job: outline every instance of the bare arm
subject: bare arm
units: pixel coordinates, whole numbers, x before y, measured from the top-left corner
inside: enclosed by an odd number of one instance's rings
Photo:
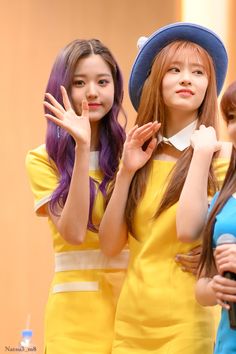
[[[179,200],[176,219],[177,237],[183,242],[191,242],[197,239],[200,235],[206,221],[208,206],[208,200],[207,189],[209,169],[214,152],[220,149],[220,145],[217,141],[214,128],[210,127],[200,126],[200,129],[195,131],[192,138],[192,143],[194,151],[187,177]]]
[[[89,160],[90,148],[91,130],[89,120],[89,112],[87,103],[85,100],[82,105],[82,116],[77,116],[72,108],[67,95],[66,90],[62,87],[62,92],[65,109],[48,93],[47,96],[51,103],[45,102],[45,106],[55,115],[46,114],[46,117],[67,131],[72,135],[75,141],[75,158],[71,181],[69,191],[66,202],[62,209],[58,205],[58,216],[53,214],[48,206],[49,215],[59,232],[66,241],[72,244],[79,244],[83,242],[86,234],[89,212],[89,196],[90,192],[89,187]]]
[[[103,216],[99,230],[100,243],[102,251],[109,256],[113,256],[119,253],[127,242],[128,235],[126,222],[125,221],[125,211],[128,195],[130,185],[135,172],[145,164],[151,156],[156,144],[156,139],[152,138],[148,146],[144,152],[142,148],[144,142],[151,138],[155,132],[159,129],[160,124],[154,123],[149,123],[139,128],[136,126],[128,133],[124,148],[122,159],[122,163],[116,179],[115,186],[110,200]]]

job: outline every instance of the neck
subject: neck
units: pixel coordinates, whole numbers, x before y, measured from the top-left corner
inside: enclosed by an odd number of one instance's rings
[[[192,112],[176,112],[171,111],[173,112],[167,112],[166,115],[166,121],[164,133],[164,136],[168,138],[176,134],[181,130],[197,119],[197,113],[196,111]]]

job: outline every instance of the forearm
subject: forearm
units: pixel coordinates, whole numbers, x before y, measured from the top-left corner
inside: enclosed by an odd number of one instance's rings
[[[105,254],[109,256],[113,256],[117,254],[122,250],[126,243],[128,235],[126,222],[125,221],[125,211],[128,195],[129,189],[134,173],[124,171],[121,166],[120,172],[118,172],[113,192],[110,200],[108,204],[103,217],[100,225],[99,232],[100,245],[102,250]]]
[[[66,202],[62,210],[59,218],[56,225],[60,234],[64,237],[67,242],[74,244],[79,244],[83,242],[86,234],[89,214],[90,193],[89,180],[89,160],[90,152],[88,146],[81,147],[75,147],[75,158],[72,176],[69,190]]]
[[[208,196],[207,192],[208,188],[208,178],[213,152],[194,151],[192,159],[188,173],[179,201],[176,220],[177,236],[182,242],[191,242],[197,239],[201,233],[206,221],[208,206]]]
[[[217,304],[216,294],[212,287],[212,282],[214,281],[210,278],[199,278],[196,284],[195,293],[195,295],[196,299],[200,305],[205,306],[213,306]]]

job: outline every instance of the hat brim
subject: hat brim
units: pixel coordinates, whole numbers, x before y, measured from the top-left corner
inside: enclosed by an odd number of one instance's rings
[[[132,68],[129,83],[129,92],[131,101],[135,109],[138,110],[139,103],[143,85],[147,77],[154,59],[157,54],[168,44],[176,40],[185,40],[193,42],[204,48],[212,58],[214,64],[216,76],[217,92],[219,94],[223,86],[227,70],[228,60],[226,49],[220,38],[212,31],[202,26],[196,24],[183,22],[179,22],[163,27],[151,35],[141,48],[136,58]]]

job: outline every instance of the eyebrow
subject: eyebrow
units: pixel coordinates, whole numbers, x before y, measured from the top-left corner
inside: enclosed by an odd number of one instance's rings
[[[189,62],[189,64],[193,66],[196,66],[204,68],[206,67],[204,65],[199,63],[200,62]],[[182,63],[182,61],[178,61],[176,60],[171,62],[170,61],[170,65],[181,65]]]
[[[108,77],[112,77],[112,75],[110,74],[104,73],[102,73],[95,76],[100,77],[105,77],[103,76]],[[76,74],[75,72],[74,77],[82,77],[83,78],[88,76],[85,74],[78,74],[80,73]]]

